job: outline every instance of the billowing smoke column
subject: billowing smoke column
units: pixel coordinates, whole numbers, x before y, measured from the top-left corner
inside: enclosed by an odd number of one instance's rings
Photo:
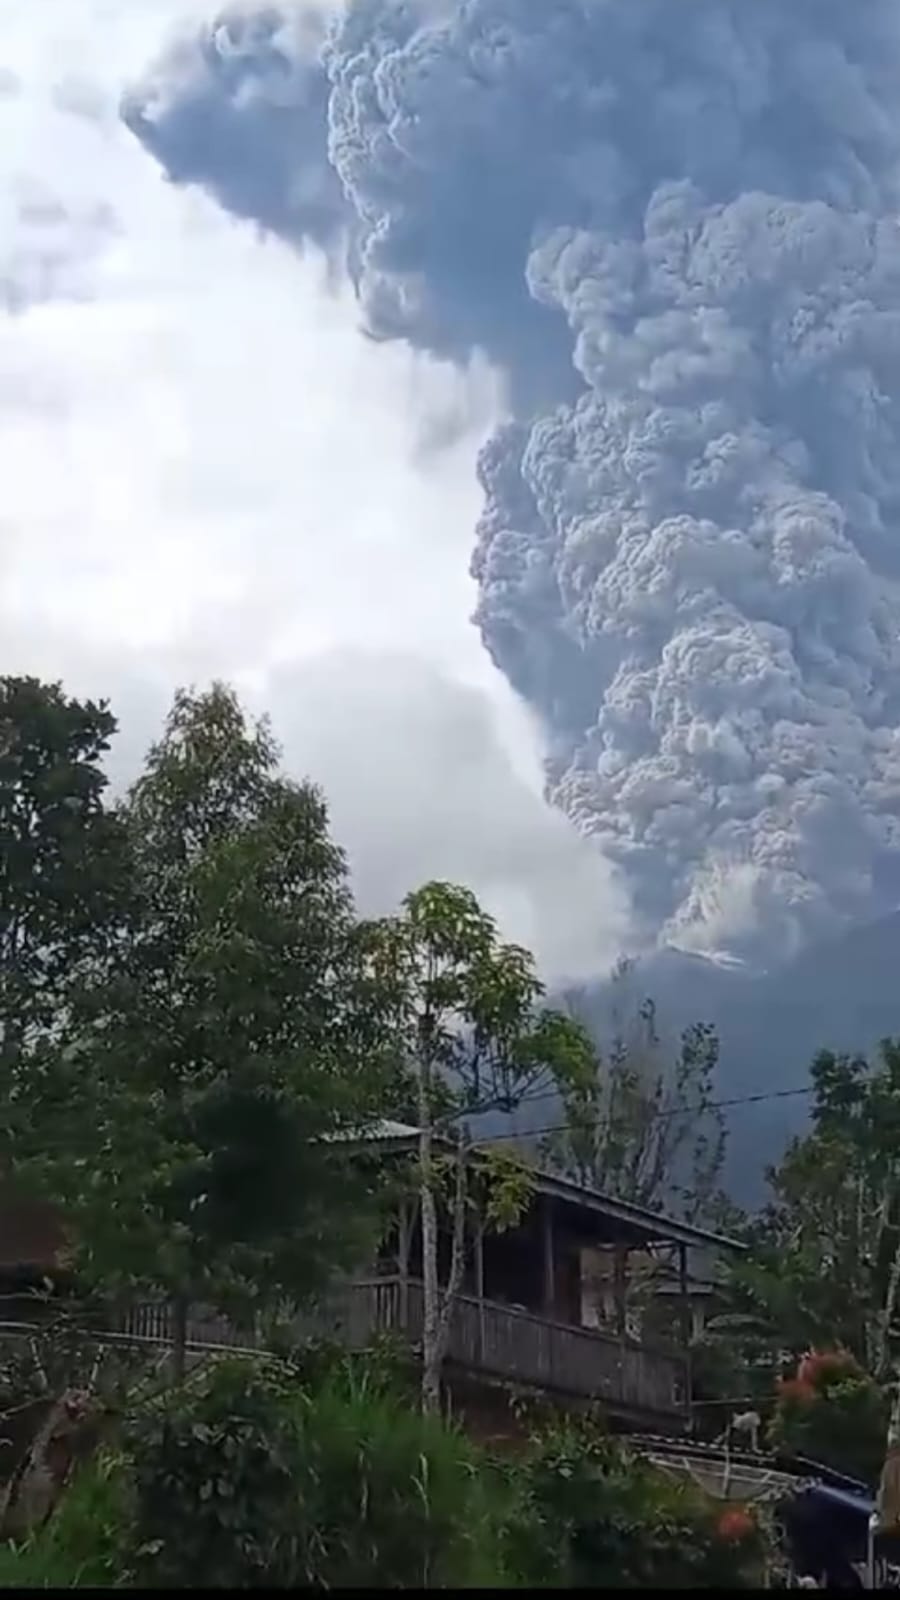
[[[223,203],[298,242],[342,239],[370,329],[461,360],[480,346],[508,376],[512,420],[488,444],[479,466],[486,499],[473,562],[480,590],[477,619],[491,655],[547,722],[551,796],[623,866],[645,929],[682,944],[773,956],[814,931],[895,905],[900,895],[900,7],[892,0],[352,0],[324,43],[307,17],[230,14],[210,37],[166,59],[126,102],[125,119],[176,180],[205,183]]]

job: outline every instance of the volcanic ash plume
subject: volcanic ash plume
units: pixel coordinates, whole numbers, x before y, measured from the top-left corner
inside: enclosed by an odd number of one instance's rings
[[[309,237],[331,248],[340,232],[370,329],[461,360],[481,347],[507,375],[511,413],[479,463],[486,500],[473,563],[480,589],[477,619],[492,656],[547,724],[551,797],[624,868],[642,926],[683,945],[771,954],[834,922],[874,914],[900,900],[900,424],[900,9],[895,0],[464,0],[454,4],[353,0],[325,42],[302,17],[228,15],[212,36],[167,58],[126,103],[126,120],[177,180],[205,183],[226,204],[299,244]]]

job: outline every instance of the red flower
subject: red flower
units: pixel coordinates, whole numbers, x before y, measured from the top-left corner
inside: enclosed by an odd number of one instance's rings
[[[753,1517],[744,1507],[729,1507],[724,1510],[719,1519],[717,1529],[719,1537],[727,1542],[736,1543],[745,1539],[755,1531],[755,1523]]]
[[[779,1399],[784,1402],[796,1401],[802,1403],[809,1404],[815,1397],[816,1391],[807,1379],[800,1377],[789,1379],[780,1379],[778,1385]]]
[[[830,1377],[848,1376],[858,1370],[856,1361],[849,1352],[840,1350],[830,1351],[810,1351],[799,1363],[797,1377],[800,1382],[815,1388]]]

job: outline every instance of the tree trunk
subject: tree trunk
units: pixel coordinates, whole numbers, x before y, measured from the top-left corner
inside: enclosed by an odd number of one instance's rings
[[[94,1423],[95,1413],[92,1398],[86,1391],[68,1389],[54,1399],[21,1461],[0,1493],[0,1538],[23,1539],[40,1528],[52,1513],[69,1478],[80,1439]]]
[[[446,1357],[454,1307],[461,1288],[465,1262],[465,1231],[467,1186],[466,1149],[464,1139],[460,1134],[457,1155],[453,1216],[453,1229],[450,1270],[447,1288],[441,1298],[439,1290],[439,1311],[437,1337],[437,1357],[439,1373]]]
[[[409,1324],[409,1283],[411,1247],[416,1215],[414,1205],[403,1203],[399,1209],[397,1221],[398,1237],[397,1264],[400,1280],[400,1303],[401,1326],[405,1332]]]
[[[888,1374],[890,1358],[890,1330],[900,1286],[900,1237],[898,1237],[890,1267],[883,1309],[879,1320],[878,1339],[875,1368],[875,1375],[880,1381]]]
[[[894,1385],[885,1459],[877,1497],[878,1524],[880,1532],[895,1531],[900,1525],[900,1380]]]
[[[423,1413],[429,1415],[439,1414],[441,1405],[441,1375],[448,1345],[453,1309],[461,1286],[465,1257],[466,1156],[464,1141],[460,1136],[457,1160],[453,1218],[453,1234],[449,1280],[443,1294],[440,1289],[437,1259],[438,1223],[432,1171],[433,1135],[428,1119],[420,1131],[421,1213],[423,1264],[423,1316],[421,1404]]]
[[[430,1091],[430,1075],[423,1063],[418,1075],[420,1216],[421,1221],[423,1295],[422,1360],[421,1406],[424,1414],[437,1414],[440,1408],[440,1379],[441,1357],[438,1345],[440,1315],[437,1254],[437,1216],[434,1192],[432,1111]]]

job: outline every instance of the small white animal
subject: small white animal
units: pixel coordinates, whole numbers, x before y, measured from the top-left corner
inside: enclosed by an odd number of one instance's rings
[[[754,1453],[758,1451],[759,1443],[759,1433],[761,1422],[759,1414],[752,1410],[734,1416],[732,1420],[732,1429],[733,1433],[745,1435],[749,1437],[751,1449]]]

